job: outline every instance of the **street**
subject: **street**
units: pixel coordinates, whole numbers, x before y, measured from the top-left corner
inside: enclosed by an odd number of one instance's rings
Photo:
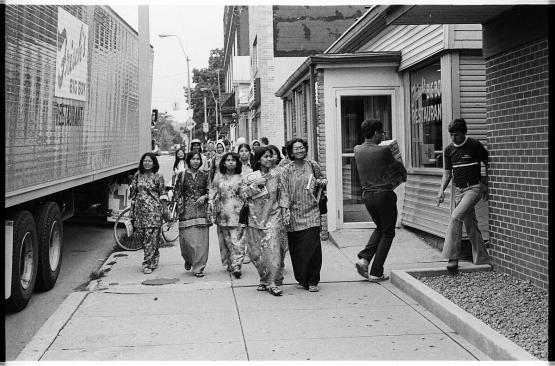
[[[91,273],[95,272],[112,252],[115,244],[113,237],[112,225],[101,218],[96,217],[88,219],[81,217],[64,222],[64,244],[62,266],[60,274],[55,286],[52,290],[44,292],[35,292],[25,309],[18,313],[6,314],[5,320],[6,338],[6,360],[14,360],[37,331],[67,297],[71,292],[83,290],[89,282]],[[171,184],[172,168],[174,159],[173,155],[158,156],[160,167],[160,173],[164,175],[166,184]]]
[[[59,277],[54,288],[46,292],[35,292],[31,298],[26,308],[18,313],[6,314],[5,320],[6,342],[6,361],[14,360],[23,348],[37,331],[67,297],[71,293],[89,282],[89,277],[91,273],[97,270],[111,252],[114,246],[114,242],[111,225],[100,223],[97,219],[94,224],[81,222],[76,223],[66,222],[64,226],[64,245],[62,266]]]

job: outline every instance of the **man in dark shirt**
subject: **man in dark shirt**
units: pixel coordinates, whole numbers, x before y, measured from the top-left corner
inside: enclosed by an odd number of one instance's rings
[[[462,234],[462,224],[464,223],[471,244],[474,264],[489,264],[489,256],[485,250],[482,235],[479,229],[474,207],[482,197],[487,201],[487,174],[488,152],[480,142],[466,136],[467,128],[465,119],[455,119],[449,124],[448,129],[453,142],[444,149],[444,173],[440,190],[437,196],[437,206],[444,201],[444,191],[452,178],[456,188],[455,197],[455,208],[451,214],[443,248],[443,255],[448,261],[447,270],[454,270],[458,268],[459,253]],[[481,166],[479,162],[483,162],[486,168],[486,185],[481,182]]]
[[[356,264],[357,272],[371,282],[377,282],[386,280],[390,277],[384,274],[383,266],[395,235],[395,226],[397,217],[396,195],[393,191],[394,187],[394,177],[401,175],[403,181],[406,181],[407,172],[403,164],[395,159],[389,147],[378,145],[384,138],[383,125],[379,120],[364,120],[361,125],[362,134],[365,138],[365,142],[354,147],[355,160],[362,187],[365,205],[376,226],[364,249],[358,253],[359,260]],[[372,266],[368,272],[369,264],[373,257]]]

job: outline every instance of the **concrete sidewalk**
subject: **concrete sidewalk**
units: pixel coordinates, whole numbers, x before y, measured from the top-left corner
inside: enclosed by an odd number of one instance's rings
[[[197,278],[184,270],[178,246],[162,248],[159,268],[148,276],[141,273],[142,251],[114,253],[104,265],[110,272],[91,287],[91,291],[72,294],[20,354],[18,360],[364,360],[484,360],[488,358],[438,319],[388,281],[378,284],[369,283],[358,275],[354,265],[357,253],[369,237],[371,230],[349,230],[333,233],[333,242],[324,242],[320,292],[316,293],[296,289],[289,256],[286,260],[284,295],[277,298],[265,292],[257,292],[258,276],[252,264],[244,265],[242,279],[236,280],[221,266],[215,228],[210,229],[210,254],[205,278]],[[446,265],[439,253],[408,231],[398,230],[386,264],[386,270],[441,266]],[[162,284],[149,286],[148,279]]]

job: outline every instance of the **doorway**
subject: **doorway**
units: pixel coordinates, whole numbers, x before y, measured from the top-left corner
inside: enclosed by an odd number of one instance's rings
[[[367,211],[362,198],[362,190],[354,156],[354,147],[364,142],[360,126],[361,122],[367,119],[377,119],[383,122],[386,141],[392,138],[392,94],[378,94],[374,95],[368,95],[340,96],[340,139],[341,143],[340,170],[341,177],[340,182],[342,198],[342,205],[340,205],[340,217],[343,227],[373,227],[374,225],[370,216]]]

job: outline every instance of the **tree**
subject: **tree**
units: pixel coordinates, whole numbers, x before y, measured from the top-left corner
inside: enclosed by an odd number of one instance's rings
[[[225,91],[224,76],[223,71],[224,53],[223,49],[220,48],[211,50],[208,62],[209,68],[193,69],[193,83],[195,83],[195,87],[191,89],[191,104],[193,111],[193,118],[197,123],[193,131],[195,138],[199,138],[204,135],[202,128],[202,124],[204,121],[204,96],[206,96],[207,116],[207,120],[209,124],[209,131],[206,138],[214,140],[216,136],[216,111],[214,99],[210,91],[203,92],[201,88],[208,88],[212,90],[214,96],[217,98]],[[218,73],[220,81],[220,89],[218,93]],[[184,92],[187,93],[187,87]]]
[[[152,131],[152,138],[156,140],[161,150],[168,150],[176,143],[180,143],[182,139],[178,131],[174,129],[175,122],[172,116],[166,113],[159,113],[158,120],[155,125]]]

